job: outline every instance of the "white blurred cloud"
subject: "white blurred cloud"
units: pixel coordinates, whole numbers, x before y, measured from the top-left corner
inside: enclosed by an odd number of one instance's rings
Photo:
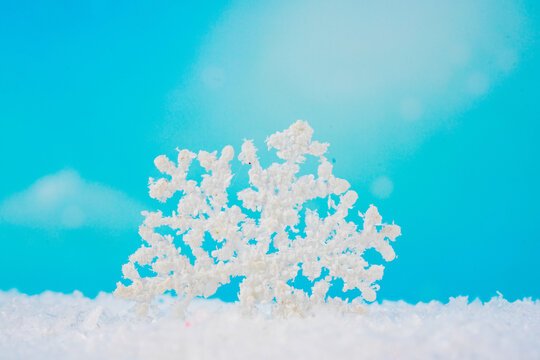
[[[394,185],[391,179],[386,176],[378,176],[372,183],[370,189],[372,194],[376,197],[380,199],[384,199],[390,197],[394,189]]]
[[[479,96],[483,95],[487,93],[489,89],[489,79],[487,75],[481,72],[476,72],[469,75],[466,85],[469,93],[473,96]]]
[[[447,121],[487,95],[518,65],[527,38],[525,13],[518,2],[490,0],[469,1],[465,0],[358,1],[352,0],[321,1],[315,0],[293,0],[285,1],[235,2],[206,37],[190,79],[171,92],[171,119],[163,129],[163,138],[174,139],[173,147],[181,141],[188,146],[200,136],[200,129],[205,129],[205,144],[235,142],[239,133],[250,138],[269,134],[286,127],[297,119],[307,120],[323,140],[329,141],[347,167],[360,166],[363,173],[373,175],[382,169],[375,169],[388,157],[414,150],[418,143]]]
[[[402,101],[400,105],[400,113],[403,119],[410,121],[415,121],[420,119],[422,115],[423,110],[422,105],[417,99],[411,98],[407,98]]]
[[[102,184],[85,181],[75,170],[64,170],[53,174],[44,176],[24,190],[9,197],[0,204],[0,220],[13,224],[41,228],[71,229],[85,227],[95,227],[115,229],[120,229],[136,225],[141,206],[122,192]]]
[[[209,66],[201,70],[201,79],[203,83],[208,89],[212,90],[217,89],[223,86],[225,82],[225,78],[223,70],[217,67]]]

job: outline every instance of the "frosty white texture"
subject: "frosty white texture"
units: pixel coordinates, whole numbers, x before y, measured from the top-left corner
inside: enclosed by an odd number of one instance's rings
[[[453,298],[446,304],[435,301],[413,305],[400,301],[368,304],[364,316],[336,311],[323,305],[314,317],[302,318],[275,319],[263,314],[248,317],[242,316],[239,305],[212,300],[200,299],[193,301],[187,310],[185,320],[181,321],[171,313],[170,303],[174,298],[165,295],[158,297],[156,316],[142,319],[130,310],[130,304],[103,292],[94,299],[89,299],[78,293],[70,295],[48,292],[35,296],[0,291],[0,359],[5,360],[36,359],[43,360],[84,359],[112,359],[116,360],[159,359],[183,360],[198,359],[311,359],[491,359],[540,359],[540,301],[527,299],[509,302],[498,296],[483,304],[477,300],[470,302],[464,297]]]
[[[143,212],[145,219],[138,232],[146,243],[132,255],[122,269],[125,278],[132,282],[128,287],[119,282],[115,294],[118,298],[136,300],[139,304],[139,311],[144,314],[154,297],[172,289],[179,295],[177,310],[181,313],[195,296],[212,296],[220,285],[228,283],[234,275],[244,277],[240,285],[239,299],[244,312],[251,313],[260,305],[272,304],[273,313],[284,317],[309,314],[314,306],[325,303],[346,310],[360,311],[363,300],[374,301],[378,287],[375,282],[383,277],[384,266],[370,265],[361,257],[366,249],[373,248],[388,262],[396,257],[389,241],[394,241],[400,234],[400,226],[383,224],[376,207],[372,206],[363,214],[363,230],[346,218],[358,197],[346,180],[335,177],[332,173],[332,165],[324,156],[330,144],[311,141],[313,130],[306,122],[299,120],[284,131],[273,134],[266,141],[269,149],[276,149],[281,162],[262,169],[256,154],[257,150],[252,141],[245,140],[238,158],[244,164],[249,166],[250,187],[238,192],[238,197],[245,210],[235,205],[229,207],[227,190],[233,176],[230,166],[235,151],[228,145],[220,153],[201,151],[197,154],[179,149],[177,164],[162,155],[155,158],[155,165],[166,177],[156,180],[150,179],[150,197],[166,202],[177,192],[183,192],[176,210],[168,217],[160,212]],[[344,290],[358,288],[362,295],[351,302],[327,296],[330,280],[339,278],[344,281]],[[297,176],[307,156],[316,156],[319,161],[317,175]],[[310,293],[294,288],[290,283],[301,270],[314,284]],[[305,203],[316,198],[328,199],[328,214],[324,217],[315,210],[306,209],[302,212]],[[186,178],[191,163],[195,158],[207,172],[200,183]],[[209,253],[202,247],[206,233],[219,244],[218,249]],[[186,253],[174,244],[179,241],[188,247],[196,260],[192,263]],[[177,238],[155,232],[159,227],[167,227],[176,233]],[[143,266],[155,272],[155,276],[141,276],[139,270]],[[255,219],[247,216],[248,211],[260,214]],[[305,229],[298,228],[305,223]]]

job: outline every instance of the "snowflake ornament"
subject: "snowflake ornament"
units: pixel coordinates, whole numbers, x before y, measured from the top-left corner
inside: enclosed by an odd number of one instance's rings
[[[129,257],[129,262],[122,267],[124,278],[132,282],[127,286],[119,282],[114,293],[118,297],[137,301],[141,314],[146,313],[154,297],[173,289],[178,296],[177,309],[181,315],[193,298],[212,296],[221,285],[229,283],[233,277],[241,277],[239,299],[242,309],[247,313],[253,313],[259,305],[269,304],[277,316],[308,315],[317,306],[334,306],[344,310],[359,310],[363,301],[374,301],[379,286],[374,283],[382,278],[384,266],[368,264],[362,257],[366,249],[374,248],[388,262],[396,257],[389,242],[400,236],[400,226],[383,224],[377,208],[371,205],[363,215],[363,230],[346,218],[358,198],[346,180],[335,177],[332,173],[332,165],[324,156],[329,144],[312,141],[313,129],[304,121],[299,120],[284,131],[273,134],[266,141],[269,150],[274,148],[282,162],[271,164],[266,170],[258,163],[257,150],[252,141],[244,140],[238,159],[249,168],[249,187],[238,192],[242,207],[228,204],[228,188],[233,176],[230,165],[235,156],[232,146],[225,146],[220,154],[201,151],[197,154],[186,150],[179,150],[176,164],[163,155],[155,159],[156,168],[166,176],[157,180],[150,179],[150,196],[164,203],[179,191],[181,195],[176,211],[165,217],[162,212],[143,212],[145,219],[138,232],[146,243]],[[334,279],[343,279],[344,291],[357,288],[362,295],[350,302],[337,298],[328,298],[328,289]],[[298,175],[307,155],[317,157],[319,161],[317,175]],[[207,172],[199,183],[187,179],[187,172],[195,158]],[[328,205],[326,217],[307,207],[306,202],[324,198]],[[309,290],[295,288],[292,283],[300,271],[313,284]],[[217,243],[217,249],[210,252],[204,249],[203,243],[208,236]],[[152,276],[142,276],[143,269],[151,270]],[[167,229],[174,234],[164,234],[163,228]]]

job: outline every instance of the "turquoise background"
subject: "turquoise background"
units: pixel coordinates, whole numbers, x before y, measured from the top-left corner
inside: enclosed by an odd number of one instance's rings
[[[302,33],[304,19],[299,16],[295,29],[282,28],[293,40],[290,50],[294,57],[278,57],[272,50],[281,46],[279,33],[265,32],[267,21],[283,19],[285,14],[309,14],[310,5],[302,2],[289,11],[285,2],[161,2],[121,1],[62,2],[0,1],[0,201],[5,201],[42,177],[68,168],[78,172],[82,178],[120,191],[138,205],[126,210],[126,225],[115,228],[98,223],[71,227],[13,222],[5,212],[0,222],[0,290],[16,289],[29,295],[48,290],[67,292],[78,290],[89,296],[114,289],[123,262],[141,244],[137,232],[140,210],[161,208],[147,193],[148,176],[158,177],[152,161],[159,154],[175,155],[174,147],[213,150],[232,144],[238,153],[243,138],[253,138],[266,162],[265,136],[285,128],[298,119],[307,120],[315,130],[314,139],[329,142],[335,175],[348,179],[359,195],[358,211],[375,204],[386,221],[400,224],[403,234],[394,245],[398,258],[388,265],[378,298],[414,302],[463,295],[488,299],[500,291],[508,300],[540,296],[539,244],[540,122],[540,48],[538,41],[540,7],[536,1],[506,2],[504,6],[516,7],[518,15],[505,13],[495,1],[478,3],[495,12],[477,20],[472,12],[470,22],[492,21],[490,33],[480,26],[474,41],[468,65],[489,73],[489,85],[472,83],[472,95],[461,95],[460,78],[466,66],[448,72],[446,85],[435,86],[414,70],[410,78],[398,76],[414,65],[415,57],[399,62],[399,71],[382,74],[393,62],[381,65],[381,73],[366,75],[366,83],[377,85],[372,92],[348,83],[340,69],[349,69],[347,48],[355,35],[333,49],[323,22],[320,33]],[[445,54],[429,57],[447,45],[433,50],[421,40],[431,31],[427,28],[411,35],[428,71],[436,74]],[[501,38],[514,48],[511,67],[491,71],[493,48]],[[404,93],[424,99],[422,112],[413,106],[400,115],[421,119],[393,122],[401,116],[391,107]],[[369,190],[379,175],[392,180],[393,190],[388,196]],[[414,13],[388,7],[386,29],[394,29],[392,19],[405,19]],[[382,49],[389,34],[373,34],[370,49]],[[428,18],[434,10],[419,1],[413,16]],[[319,60],[313,59],[319,48],[296,46],[319,38],[323,40]],[[368,60],[359,68],[379,69],[368,53],[359,56]],[[384,55],[383,59],[398,57],[401,50]],[[307,67],[309,73],[294,76]],[[521,19],[512,25],[512,15]]]

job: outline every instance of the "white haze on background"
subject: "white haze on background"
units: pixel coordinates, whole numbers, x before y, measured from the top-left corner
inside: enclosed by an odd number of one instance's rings
[[[72,229],[84,227],[96,227],[116,229],[127,228],[132,228],[137,225],[139,213],[142,206],[122,192],[111,188],[105,185],[85,180],[75,170],[63,170],[53,174],[43,176],[26,189],[7,198],[0,205],[0,221],[29,227],[59,229]]]
[[[371,183],[384,174],[387,159],[409,155],[427,135],[444,126],[448,126],[454,118],[487,95],[518,65],[526,37],[525,17],[519,2],[503,1],[433,1],[429,0],[372,2],[360,1],[298,1],[236,2],[222,17],[203,42],[198,59],[189,78],[170,94],[170,117],[161,137],[170,139],[172,146],[180,139],[186,147],[193,146],[203,130],[206,144],[220,145],[233,142],[239,133],[249,138],[260,137],[297,119],[306,120],[333,145],[329,152],[336,154],[346,170]]]

